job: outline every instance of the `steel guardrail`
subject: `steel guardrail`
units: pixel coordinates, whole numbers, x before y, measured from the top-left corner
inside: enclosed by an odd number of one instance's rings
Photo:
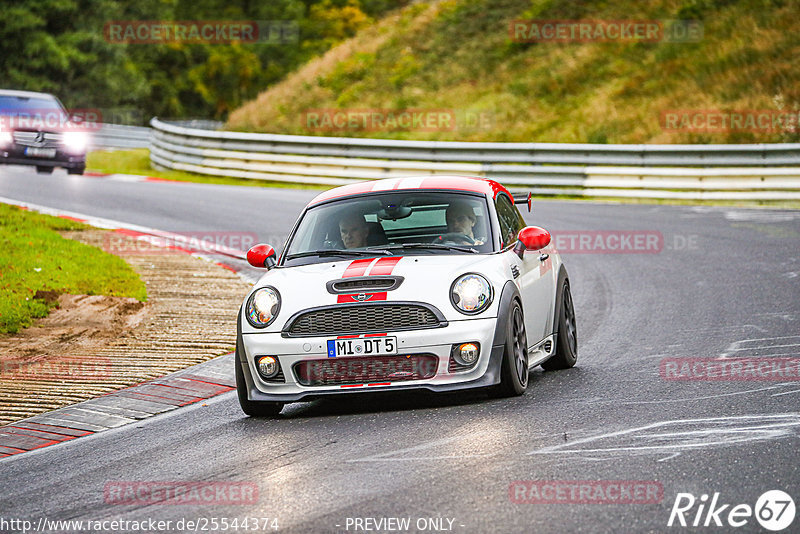
[[[94,129],[89,132],[89,149],[121,148],[119,149],[131,148],[148,148],[150,143],[150,138],[152,129],[147,127],[143,127],[109,124],[103,123],[98,128]]]
[[[265,180],[338,185],[360,180],[424,174],[465,174],[491,178],[507,185],[533,187],[538,194],[559,194],[625,197],[694,198],[800,199],[800,143],[731,145],[638,145],[447,142],[283,135],[221,131],[219,123],[207,122],[196,123],[166,122],[154,117],[151,121],[151,160],[154,166],[203,174]]]

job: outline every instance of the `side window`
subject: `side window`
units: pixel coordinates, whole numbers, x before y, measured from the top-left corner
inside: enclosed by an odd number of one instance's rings
[[[495,201],[501,236],[501,249],[515,242],[516,242],[518,233],[525,225],[524,221],[518,211],[505,194],[500,194]]]

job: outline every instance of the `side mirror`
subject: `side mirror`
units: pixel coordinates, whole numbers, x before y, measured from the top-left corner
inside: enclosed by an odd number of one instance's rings
[[[550,244],[551,240],[551,234],[546,230],[540,227],[534,226],[530,226],[522,229],[518,235],[519,242],[523,245],[525,249],[533,251],[539,250]],[[521,258],[525,250],[520,250],[519,254]]]
[[[274,248],[267,244],[257,244],[248,250],[247,255],[247,261],[251,266],[259,268],[267,268],[268,270],[274,267],[276,263],[275,253]]]

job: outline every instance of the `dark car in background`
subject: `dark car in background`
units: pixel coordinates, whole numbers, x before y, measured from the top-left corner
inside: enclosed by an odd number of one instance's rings
[[[71,174],[82,174],[85,169],[86,152],[89,139],[86,125],[72,117],[56,97],[45,93],[9,90],[0,90],[0,163],[36,166],[37,172],[51,173],[55,167],[61,167]]]

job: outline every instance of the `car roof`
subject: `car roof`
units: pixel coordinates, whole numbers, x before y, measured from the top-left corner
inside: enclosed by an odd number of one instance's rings
[[[504,186],[492,180],[476,177],[456,176],[425,175],[367,181],[341,186],[325,191],[314,198],[308,205],[308,207],[336,198],[366,194],[383,191],[416,190],[443,190],[464,191],[483,194],[493,199],[501,192],[511,195]]]
[[[27,98],[45,98],[56,99],[53,95],[46,93],[14,90],[0,89],[0,96],[9,96]]]

